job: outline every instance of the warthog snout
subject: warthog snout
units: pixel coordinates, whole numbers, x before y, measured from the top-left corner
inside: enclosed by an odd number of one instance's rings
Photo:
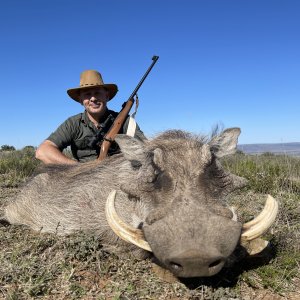
[[[149,225],[145,223],[143,230],[146,238],[149,243],[154,254],[165,268],[169,269],[174,274],[179,277],[191,277],[210,276],[214,275],[220,271],[224,265],[226,260],[233,252],[239,242],[241,231],[241,223],[235,222],[228,218],[216,214],[207,209],[192,204],[188,205],[185,203],[175,207],[163,218]],[[174,226],[177,222],[181,226]]]
[[[210,276],[214,275],[220,271],[224,265],[226,259],[217,251],[199,251],[195,249],[187,249],[182,252],[171,254],[169,258],[165,260],[165,264],[172,273],[179,277],[187,277],[206,276]]]

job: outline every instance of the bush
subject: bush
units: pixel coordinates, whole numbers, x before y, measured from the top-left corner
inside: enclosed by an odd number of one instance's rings
[[[7,153],[1,157],[0,162],[0,185],[7,187],[15,187],[26,180],[26,178],[32,174],[39,163],[39,161],[35,159],[35,154],[34,149],[30,148],[24,148],[26,149],[11,152]]]
[[[15,151],[16,150],[14,146],[4,145],[2,145],[0,149],[0,151]]]

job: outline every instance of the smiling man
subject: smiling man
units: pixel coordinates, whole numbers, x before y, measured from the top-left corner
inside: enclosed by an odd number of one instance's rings
[[[38,148],[36,152],[36,158],[47,164],[75,164],[79,162],[85,162],[90,160],[97,159],[100,150],[100,146],[104,136],[112,125],[118,113],[107,108],[107,102],[111,100],[116,94],[118,90],[117,85],[113,84],[104,84],[101,74],[94,70],[88,70],[81,73],[79,87],[67,90],[68,95],[74,100],[84,105],[85,111],[69,118],[58,127]],[[112,155],[120,151],[116,143],[112,143],[107,155]],[[73,159],[66,156],[62,151],[70,145]],[[138,125],[134,135],[144,140],[145,138]],[[119,133],[126,132],[128,124],[127,120]]]

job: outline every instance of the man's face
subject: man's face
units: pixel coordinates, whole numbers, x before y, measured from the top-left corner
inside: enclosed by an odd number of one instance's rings
[[[91,88],[84,90],[83,89],[80,93],[80,100],[83,105],[88,113],[93,114],[101,114],[106,111],[106,106],[107,102],[109,99],[109,93],[105,88],[99,87],[101,88]]]

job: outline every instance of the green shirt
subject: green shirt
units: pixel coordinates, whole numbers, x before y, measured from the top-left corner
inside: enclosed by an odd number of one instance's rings
[[[100,151],[100,146],[104,136],[112,125],[118,113],[108,109],[105,120],[98,128],[89,120],[86,111],[69,118],[58,127],[47,139],[56,144],[61,151],[69,146],[71,147],[72,154],[75,159],[81,162],[97,159]],[[108,153],[109,156],[120,152],[118,145],[113,141]],[[145,139],[144,135],[137,125],[135,136],[141,139]],[[123,127],[119,133],[126,133],[129,118],[128,117]]]

